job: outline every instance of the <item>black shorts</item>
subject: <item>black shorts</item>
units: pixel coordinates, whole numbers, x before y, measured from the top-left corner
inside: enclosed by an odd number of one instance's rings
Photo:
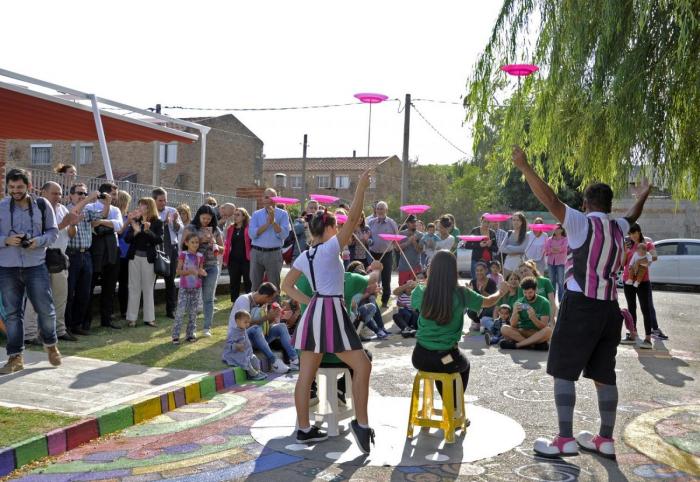
[[[557,378],[576,381],[583,371],[583,376],[605,384],[616,384],[615,361],[617,347],[620,341],[623,320],[617,300],[606,301],[589,298],[578,292],[566,291],[559,310],[558,319],[553,331],[547,366],[547,373]]]

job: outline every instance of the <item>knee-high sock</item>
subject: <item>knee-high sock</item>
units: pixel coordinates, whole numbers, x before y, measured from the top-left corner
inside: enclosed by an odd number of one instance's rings
[[[573,438],[573,416],[576,398],[575,389],[575,385],[573,381],[566,380],[559,378],[554,378],[554,392],[556,408],[558,416],[559,430],[559,436],[569,438]]]
[[[603,437],[612,438],[616,417],[616,411],[618,403],[618,390],[616,385],[596,384],[598,403],[601,421],[599,434]]]

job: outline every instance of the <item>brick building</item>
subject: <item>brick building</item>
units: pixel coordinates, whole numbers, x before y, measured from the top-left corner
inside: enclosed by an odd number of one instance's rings
[[[206,159],[205,192],[234,195],[237,189],[256,185],[255,180],[261,178],[263,142],[233,115],[229,114],[218,117],[187,120],[211,127],[206,140]],[[170,144],[114,141],[107,143],[115,179],[195,191],[199,191],[200,141],[188,144],[174,142]],[[59,162],[75,164],[80,175],[95,177],[104,175],[104,168],[98,142],[35,140],[17,140],[7,139],[4,153],[8,164],[50,170]]]
[[[366,194],[366,201],[371,202],[383,199],[390,193],[395,193],[400,190],[401,166],[401,161],[397,155],[386,157],[346,157],[306,158],[306,193],[320,193],[333,195],[347,201],[352,201],[358,177],[365,170],[369,168],[373,169],[375,174],[372,179],[372,183]],[[301,196],[304,190],[302,186],[302,158],[277,158],[263,160],[263,177],[265,186],[273,187],[282,195],[296,197]]]

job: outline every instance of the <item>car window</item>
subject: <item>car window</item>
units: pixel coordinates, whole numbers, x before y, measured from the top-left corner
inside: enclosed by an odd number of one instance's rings
[[[658,256],[671,255],[676,255],[678,251],[678,243],[666,243],[664,244],[658,244],[655,246],[656,250]]]
[[[681,253],[682,254],[687,255],[700,256],[700,243],[684,243],[683,248],[684,248]]]

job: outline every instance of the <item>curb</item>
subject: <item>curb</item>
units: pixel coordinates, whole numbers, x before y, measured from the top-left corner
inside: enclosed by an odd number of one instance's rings
[[[43,435],[36,436],[7,447],[0,447],[0,477],[6,476],[25,465],[47,456],[56,456],[102,436],[119,431],[185,405],[214,397],[215,393],[227,391],[234,386],[245,384],[247,378],[244,370],[238,367],[233,367],[219,372],[203,376],[200,380],[172,388],[168,391],[159,395],[138,399],[128,404],[108,408],[72,425],[60,428]]]

